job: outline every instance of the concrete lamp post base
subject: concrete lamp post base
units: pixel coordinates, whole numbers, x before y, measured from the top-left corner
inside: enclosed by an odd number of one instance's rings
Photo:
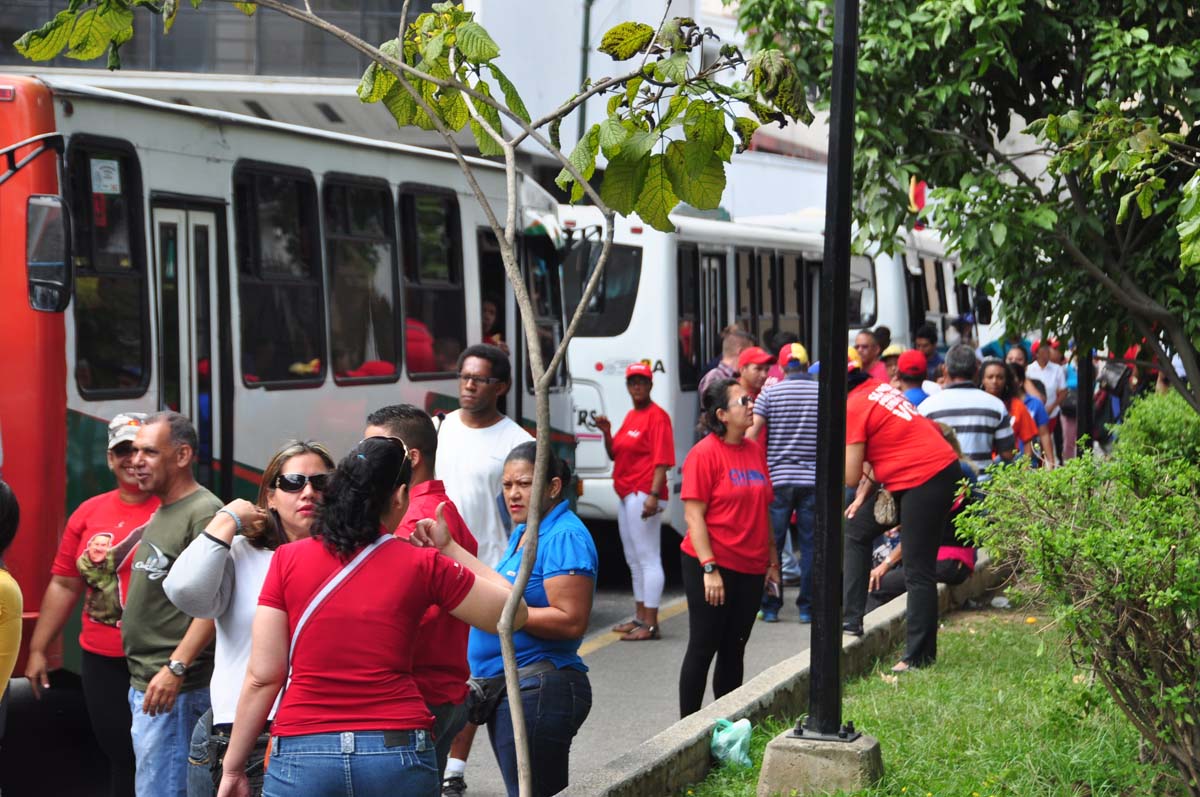
[[[787,731],[773,739],[766,748],[757,789],[757,797],[785,797],[824,794],[838,790],[853,791],[862,789],[877,783],[883,776],[883,765],[879,740],[865,734],[850,742],[800,738]]]

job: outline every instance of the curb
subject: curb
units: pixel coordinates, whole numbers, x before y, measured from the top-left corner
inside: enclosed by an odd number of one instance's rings
[[[560,794],[566,797],[645,797],[649,795],[672,795],[706,777],[712,766],[709,750],[712,729],[717,719],[748,719],[757,724],[767,717],[796,717],[806,712],[810,677],[809,651],[805,651],[765,670],[735,690],[613,760],[584,774]],[[843,679],[867,672],[875,659],[891,651],[905,636],[906,596],[902,596],[866,615],[862,638],[844,637],[841,662]],[[996,571],[986,551],[979,550],[974,574],[964,583],[953,588],[941,583],[938,588],[939,616],[1000,584],[1004,575]]]

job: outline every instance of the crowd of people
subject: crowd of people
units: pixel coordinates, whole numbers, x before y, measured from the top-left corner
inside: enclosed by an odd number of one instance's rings
[[[82,596],[82,686],[94,733],[109,761],[113,795],[464,794],[474,735],[484,726],[510,796],[518,792],[516,752],[497,625],[526,549],[526,525],[533,510],[540,518],[533,573],[519,601],[514,642],[535,794],[554,794],[567,786],[571,743],[592,709],[591,686],[579,649],[591,612],[599,562],[592,535],[568,505],[572,470],[551,452],[542,504],[532,506],[536,444],[498,406],[513,381],[507,351],[481,343],[463,351],[457,362],[460,409],[437,420],[411,404],[381,407],[364,419],[363,439],[340,458],[319,441],[286,440],[264,469],[256,500],[223,503],[192,476],[198,436],[189,419],[176,413],[119,413],[109,423],[107,461],[116,486],[82,503],[69,519],[30,643],[26,670],[35,695],[49,687],[48,653]],[[939,354],[935,327],[917,328],[912,350],[891,343],[888,329],[863,329],[847,352],[846,505],[842,630],[862,635],[865,612],[907,591],[907,644],[894,672],[929,666],[937,657],[937,582],[961,583],[975,568],[974,550],[955,535],[954,521],[996,462],[1051,467],[1072,455],[1071,375],[1057,341],[1002,341],[982,351],[960,343]],[[679,552],[688,612],[688,639],[679,674],[679,715],[699,711],[710,678],[717,698],[742,685],[745,649],[756,621],[778,622],[790,568],[800,623],[811,622],[819,367],[795,339],[775,341],[769,353],[744,331],[731,329],[701,385],[698,439],[683,461],[681,496],[687,528]],[[658,640],[664,580],[660,534],[669,472],[676,464],[672,418],[652,399],[653,371],[635,362],[624,373],[632,408],[618,424],[597,416],[620,502],[618,528],[633,586],[633,615],[612,629],[631,642]],[[0,568],[0,675],[17,653],[4,624],[12,618],[10,576]],[[15,532],[18,511],[11,491],[0,481],[0,555]]]

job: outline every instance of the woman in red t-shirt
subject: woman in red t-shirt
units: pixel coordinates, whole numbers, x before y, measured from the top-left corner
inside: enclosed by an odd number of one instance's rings
[[[35,697],[40,697],[40,690],[49,688],[47,649],[62,631],[72,610],[85,595],[79,639],[81,650],[81,679],[84,697],[95,738],[109,760],[110,794],[123,796],[134,792],[135,760],[130,736],[131,718],[128,699],[129,676],[122,644],[120,625],[133,556],[145,524],[160,504],[158,499],[140,489],[133,470],[133,441],[146,416],[142,413],[118,413],[108,427],[107,466],[115,475],[117,488],[84,501],[69,518],[51,572],[52,578],[41,600],[39,617],[31,638],[25,673]]]
[[[689,612],[689,639],[680,674],[679,696],[681,717],[700,710],[711,660],[717,659],[712,682],[716,699],[742,685],[743,655],[763,594],[765,576],[769,587],[779,585],[779,561],[768,519],[768,508],[773,496],[763,449],[754,441],[744,438],[753,421],[750,396],[735,380],[717,380],[704,391],[701,425],[709,433],[692,448],[684,462],[682,492],[688,531],[681,545],[682,573]]]
[[[439,778],[430,730],[433,719],[412,676],[412,652],[420,620],[429,606],[437,605],[467,623],[493,632],[510,589],[508,582],[452,541],[442,551],[410,545],[388,533],[399,525],[407,509],[412,468],[406,445],[396,437],[371,437],[359,443],[341,463],[328,485],[313,536],[279,547],[271,561],[253,625],[251,654],[223,767],[220,797],[248,795],[245,762],[286,679],[287,683],[271,730],[274,740],[262,794],[268,797],[297,794],[352,795],[437,794]],[[522,600],[514,626],[523,626],[528,613]],[[340,575],[345,577],[321,600],[322,588]]]
[[[904,556],[907,603],[907,643],[903,659],[893,667],[893,673],[930,664],[936,659],[937,603],[935,566],[942,531],[962,475],[956,454],[933,421],[923,417],[899,390],[867,375],[851,361],[848,377],[849,395],[847,405],[845,483],[860,489],[847,511],[844,545],[844,631],[852,635],[862,635],[874,539],[894,525],[878,523],[874,513],[878,487],[885,487],[895,500]]]
[[[668,499],[666,471],[675,464],[673,432],[670,417],[660,406],[651,401],[652,371],[649,365],[638,361],[626,368],[626,384],[633,406],[614,437],[609,419],[602,415],[595,418],[597,428],[603,433],[606,450],[613,463],[614,488],[620,500],[618,511],[618,528],[626,560],[631,572],[636,614],[633,619],[615,626],[613,630],[624,634],[623,641],[658,639],[658,612],[665,579],[661,558],[661,529],[663,508],[659,503]]]

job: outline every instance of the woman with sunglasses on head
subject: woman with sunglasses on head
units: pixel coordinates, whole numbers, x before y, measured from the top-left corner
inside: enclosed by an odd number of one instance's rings
[[[780,583],[779,561],[767,512],[773,497],[764,451],[758,443],[745,437],[753,422],[750,397],[735,380],[717,380],[704,391],[700,427],[708,434],[692,448],[684,462],[682,492],[688,533],[681,544],[682,574],[688,606],[689,639],[680,674],[679,693],[680,713],[683,718],[701,709],[710,665],[716,656],[712,691],[717,699],[741,685],[744,671],[743,654],[760,606],[765,580],[768,590]]]
[[[238,693],[250,655],[251,627],[260,592],[273,554],[282,544],[309,537],[318,502],[334,467],[333,457],[323,444],[307,441],[289,441],[272,458],[263,473],[256,504],[237,498],[218,511],[203,533],[184,550],[163,583],[165,593],[178,608],[193,617],[216,620],[216,650],[211,684],[212,708],[197,722],[189,751],[188,797],[207,797],[214,794],[221,777],[221,764],[231,731]],[[260,794],[267,737],[260,737],[246,767],[252,795]]]
[[[36,698],[49,686],[47,650],[59,635],[82,594],[85,598],[79,638],[81,650],[81,676],[84,698],[95,738],[109,761],[110,794],[123,797],[134,792],[135,761],[130,734],[129,677],[121,636],[120,621],[132,563],[131,554],[140,539],[142,528],[160,504],[158,499],[140,489],[133,468],[133,441],[147,415],[141,413],[118,413],[108,427],[107,466],[114,475],[117,488],[85,500],[69,517],[51,571],[51,580],[41,601],[39,617],[31,638],[25,673]]]
[[[420,620],[428,607],[435,604],[467,623],[494,631],[510,587],[504,580],[452,541],[441,551],[406,544],[391,534],[407,512],[412,467],[405,444],[398,438],[381,436],[363,439],[338,466],[324,492],[310,537],[278,548],[270,563],[254,616],[251,652],[224,761],[219,795],[250,795],[246,765],[278,696],[263,795],[434,795],[438,789],[437,764],[430,732],[433,719],[412,676],[412,652]],[[438,521],[420,520],[417,529],[424,536],[431,526],[448,535],[440,508]],[[515,621],[518,628],[526,621],[523,601]]]

